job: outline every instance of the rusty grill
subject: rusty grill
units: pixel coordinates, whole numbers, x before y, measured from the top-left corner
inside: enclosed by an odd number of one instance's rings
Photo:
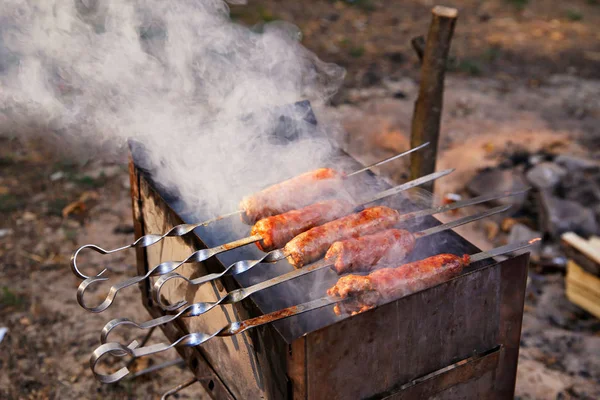
[[[328,399],[408,399],[435,396],[439,398],[513,398],[528,259],[526,254],[501,261],[481,261],[466,269],[459,277],[431,288],[396,300],[355,316],[336,316],[330,306],[261,326],[233,336],[213,339],[195,347],[175,347],[197,379],[213,398]],[[201,316],[179,319],[160,327],[171,342],[191,332],[213,332],[234,321],[241,321],[322,297],[327,289],[337,281],[338,276],[328,268],[259,292],[239,303],[222,305]],[[131,149],[130,173],[136,239],[148,233],[163,232],[178,224],[194,222],[210,215],[186,215],[177,196],[155,183],[150,172],[143,167],[144,148],[133,143]],[[164,241],[160,245],[137,249],[137,274],[142,275],[163,261],[183,259],[195,250],[212,247],[247,235],[248,226],[236,221],[197,228],[193,235]],[[215,301],[229,292],[285,273],[293,269],[286,261],[257,267],[240,275],[228,276],[197,287],[181,283],[166,286],[162,293],[166,302],[175,303],[183,298],[190,304],[200,301]],[[260,258],[261,254],[255,246],[245,246],[224,253],[198,264],[184,264],[176,272],[191,279],[211,273],[218,273],[235,261]],[[454,232],[446,231],[420,241],[408,261],[435,255],[440,250],[456,254],[474,254],[479,250]],[[165,313],[152,298],[150,291],[154,278],[140,282],[143,303],[154,319]],[[406,211],[418,208],[406,196],[396,196],[384,201],[385,205]],[[414,230],[440,225],[436,219],[427,216],[410,227]],[[281,140],[293,141],[293,122],[283,117],[287,137]],[[370,174],[363,177],[371,186],[382,187],[386,185]],[[339,157],[349,157],[340,151]]]

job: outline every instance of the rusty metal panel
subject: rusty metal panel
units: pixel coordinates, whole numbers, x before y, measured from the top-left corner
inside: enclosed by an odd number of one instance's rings
[[[404,384],[418,377],[447,366],[451,363],[467,358],[475,353],[481,353],[493,348],[498,344],[500,297],[500,266],[496,264],[461,276],[432,288],[397,300],[373,310],[342,321],[307,335],[307,374],[308,398],[344,399],[369,397],[395,386]]]
[[[515,387],[521,332],[527,277],[527,269],[529,261],[529,252],[507,260],[501,263],[501,276],[502,280],[501,291],[501,308],[500,340],[504,347],[502,354],[501,362],[497,378],[498,398],[505,399],[513,399]]]
[[[217,338],[202,345],[200,350],[213,368],[223,380],[228,382],[228,387],[236,397],[241,398],[248,396],[252,398],[258,398],[264,395],[260,385],[260,381],[256,368],[256,360],[250,344],[250,340],[247,333],[227,338]],[[237,319],[246,319],[248,315],[238,315],[231,305],[219,307],[200,317],[182,319],[186,332],[212,332]],[[190,302],[201,301],[214,301],[226,293],[223,287],[218,288],[216,284],[191,288],[185,281],[174,281],[178,284],[168,284],[163,292],[168,301],[185,298]],[[144,227],[147,232],[163,232],[170,228],[168,216],[169,212],[150,190],[146,184],[142,183],[142,196],[144,200]],[[163,261],[183,259],[196,250],[193,246],[178,238],[171,238],[147,249],[147,260],[150,268]],[[208,273],[204,264],[187,264],[179,268],[177,272],[182,275],[193,278]]]
[[[287,345],[271,325],[228,338],[216,338],[202,345],[198,350],[204,357],[236,398],[269,398],[278,399],[286,396],[287,390],[286,363]],[[258,315],[249,301],[232,305],[227,305],[216,308],[202,316],[182,319],[178,326],[182,334],[189,332],[213,332],[233,321],[246,319]],[[140,182],[140,190],[143,203],[143,227],[146,232],[164,232],[181,221],[142,176]],[[214,301],[233,289],[231,282],[224,284],[222,279],[202,286],[191,286],[183,281],[173,280],[166,284],[162,293],[166,299],[173,302],[184,298],[190,303],[201,301]],[[186,238],[169,238],[157,245],[149,247],[146,252],[147,264],[150,268],[163,261],[183,259],[202,246],[193,236]],[[179,274],[193,278],[218,270],[218,266],[207,263],[186,264],[176,270]],[[158,316],[163,313],[157,306],[151,306],[152,315]]]
[[[287,368],[291,386],[291,397],[295,400],[300,400],[307,399],[306,384],[307,376],[306,353],[306,337],[301,337],[293,342],[290,347],[290,352],[288,356],[288,366]]]
[[[195,348],[177,348],[178,353],[186,360],[187,365],[209,395],[213,398],[218,399],[230,400],[234,398],[226,386],[211,367],[201,353]],[[129,169],[130,175],[132,199],[135,235],[136,239],[145,234],[144,215],[144,196],[141,194],[148,191],[147,183],[143,181],[134,165],[130,162]],[[157,309],[152,307],[152,304],[148,296],[149,291],[149,281],[140,282],[140,287],[142,294],[142,300],[153,319],[163,314]],[[137,262],[137,270],[138,274],[145,274],[148,269],[147,248],[136,248]],[[180,335],[181,330],[172,325],[161,326],[164,335],[171,341],[176,340]],[[140,188],[144,186],[144,191]],[[173,215],[172,219],[177,219]],[[181,223],[177,221],[174,223]]]
[[[397,393],[386,396],[376,396],[369,400],[381,399],[389,400],[435,399],[439,400],[446,399],[450,400],[465,399],[485,400],[494,398],[494,390],[495,376],[500,356],[500,348],[495,349],[483,355],[474,356],[450,366],[434,372],[402,386]]]
[[[129,166],[130,188],[132,199],[132,208],[134,232],[136,239],[144,235],[143,217],[142,208],[142,200],[140,190],[140,177],[137,169],[134,164],[131,154],[129,160]],[[147,264],[145,248],[136,248],[137,275],[141,275],[145,274]],[[144,305],[148,305],[148,301],[147,297],[148,291],[148,281],[144,281],[139,284],[142,294],[142,301]]]

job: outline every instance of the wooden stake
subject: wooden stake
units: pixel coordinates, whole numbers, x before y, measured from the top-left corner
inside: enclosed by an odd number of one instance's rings
[[[432,19],[428,34],[422,62],[419,93],[414,109],[411,132],[411,148],[427,141],[431,144],[421,151],[411,154],[411,180],[432,173],[435,169],[443,101],[444,79],[450,45],[458,13],[457,9],[441,6],[437,6],[432,9]],[[433,182],[423,187],[433,193]]]

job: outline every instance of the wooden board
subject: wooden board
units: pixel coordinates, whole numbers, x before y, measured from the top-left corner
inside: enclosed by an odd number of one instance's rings
[[[569,260],[567,265],[566,292],[567,298],[573,303],[584,309],[600,319],[600,279],[586,271],[572,260]]]
[[[582,268],[594,275],[600,276],[600,246],[598,237],[592,237],[589,241],[572,232],[567,232],[561,236],[563,247],[567,256],[578,264]]]

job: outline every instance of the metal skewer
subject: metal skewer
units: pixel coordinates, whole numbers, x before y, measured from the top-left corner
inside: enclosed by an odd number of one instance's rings
[[[389,162],[407,155],[428,146],[431,142],[426,142],[422,144],[405,152],[395,155],[381,161],[375,163],[353,172],[346,176],[349,177],[359,174],[366,171]]]
[[[170,344],[164,343],[155,344],[145,347],[139,347],[137,341],[132,342],[128,347],[116,342],[104,343],[94,350],[90,359],[90,366],[97,380],[103,383],[112,383],[120,380],[130,373],[126,366],[111,374],[103,374],[96,371],[99,361],[108,353],[121,356],[129,355],[134,358],[155,354],[176,347],[196,347],[217,336],[225,337],[241,333],[251,328],[256,327],[335,304],[347,301],[352,298],[334,298],[329,296],[280,310],[261,316],[241,321],[231,323],[211,334],[199,333],[192,333],[184,336]],[[528,247],[540,238],[529,241],[509,244],[486,252],[478,253],[470,257],[472,263],[488,258],[515,251]]]
[[[258,264],[267,262],[271,263],[276,262],[286,257],[282,250],[276,250],[271,252],[272,256],[265,261],[264,257],[257,260],[245,260],[236,262],[232,264],[219,273],[209,274],[195,279],[191,279],[173,272],[164,275],[157,279],[153,286],[152,292],[155,300],[164,310],[171,311],[178,309],[188,302],[183,301],[179,302],[173,305],[167,305],[162,302],[160,294],[160,290],[166,282],[172,279],[183,279],[190,285],[200,285],[222,277],[226,274],[235,275],[239,273],[247,271]],[[502,192],[489,194],[437,207],[404,214],[400,217],[402,222],[417,218],[444,212],[501,198],[514,196],[525,192],[530,189],[524,189],[511,192]]]
[[[180,261],[166,261],[159,264],[151,269],[145,274],[127,279],[111,287],[104,301],[97,306],[88,306],[84,299],[85,293],[91,285],[110,279],[100,275],[88,278],[81,282],[77,291],[77,300],[80,306],[89,311],[97,313],[106,310],[113,302],[118,292],[125,288],[136,284],[146,279],[151,276],[157,276],[166,274],[175,270],[185,263],[202,262],[220,253],[259,241],[263,238],[259,235],[255,235],[238,240],[212,248],[199,250],[193,253],[185,259]],[[360,206],[388,197],[409,189],[434,180],[447,175],[454,171],[452,168],[446,170],[434,173],[386,190],[361,203]],[[265,262],[271,262],[278,261],[267,254],[261,259]],[[258,261],[246,267],[245,269],[240,266],[240,273],[246,271],[261,261]]]
[[[82,250],[89,249],[103,255],[106,255],[126,250],[132,248],[142,248],[151,246],[161,241],[167,237],[180,237],[188,234],[197,228],[202,226],[206,226],[214,222],[233,216],[241,214],[245,210],[238,210],[233,212],[212,218],[203,222],[192,224],[181,224],[174,227],[162,235],[156,234],[149,234],[142,236],[130,244],[122,247],[109,250],[104,249],[94,244],[87,244],[80,247],[73,253],[70,262],[72,272],[80,279],[86,279],[91,277],[81,272],[77,263],[77,258],[80,254]],[[412,153],[429,145],[429,141],[423,144],[402,153],[393,156],[348,174],[346,177],[350,177],[366,171],[377,166],[384,164]],[[107,267],[95,276],[99,276],[111,268]]]
[[[246,288],[241,288],[230,292],[215,302],[201,302],[195,303],[184,308],[176,314],[163,316],[140,324],[126,318],[115,319],[106,324],[101,333],[101,343],[106,343],[108,340],[108,336],[117,326],[124,325],[130,325],[140,329],[148,329],[171,322],[179,318],[195,317],[203,314],[220,305],[238,303],[251,295],[263,290],[297,278],[312,272],[324,269],[333,265],[330,261],[322,260],[309,266],[299,269],[290,272]],[[487,211],[463,217],[445,224],[433,227],[413,234],[416,239],[425,237],[503,212],[509,209],[512,205],[507,205],[494,208]],[[399,262],[403,260],[395,260]]]

